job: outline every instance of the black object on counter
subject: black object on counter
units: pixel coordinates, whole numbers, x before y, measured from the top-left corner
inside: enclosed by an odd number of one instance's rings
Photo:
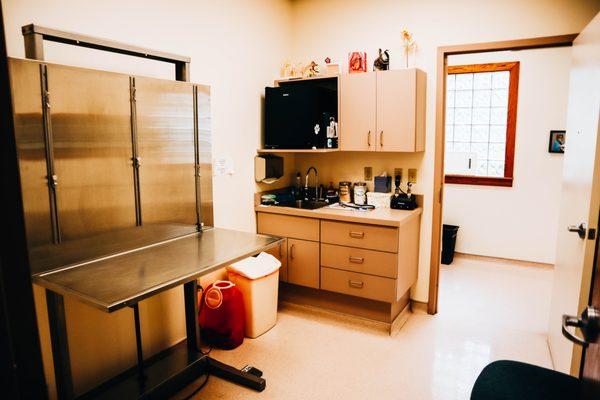
[[[450,225],[443,224],[442,247],[442,264],[449,265],[453,262],[454,255],[457,235],[458,230],[460,226]]]
[[[404,193],[395,194],[391,197],[390,204],[390,208],[394,209],[407,210],[414,210],[416,207],[417,209],[416,198],[414,195],[408,195]]]
[[[388,193],[391,192],[391,176],[375,176],[374,179],[374,192],[384,193]]]

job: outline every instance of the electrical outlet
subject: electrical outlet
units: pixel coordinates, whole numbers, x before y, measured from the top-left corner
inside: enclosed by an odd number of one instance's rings
[[[417,169],[415,168],[411,168],[409,169],[408,170],[408,182],[415,183],[417,183]]]
[[[393,181],[397,175],[400,175],[401,178],[403,174],[403,169],[401,168],[394,168],[394,176],[392,177]]]
[[[364,167],[364,181],[370,181],[373,179],[372,168],[373,167]]]

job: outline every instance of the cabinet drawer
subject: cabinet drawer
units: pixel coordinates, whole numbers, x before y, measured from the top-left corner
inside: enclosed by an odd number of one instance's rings
[[[391,227],[385,227],[352,223],[329,221],[321,221],[321,242],[325,243],[369,249],[396,253],[398,250],[398,229]]]
[[[315,241],[319,241],[319,220],[317,219],[298,217],[258,212],[257,215],[257,229],[258,233],[291,238]]]
[[[342,246],[327,244],[321,244],[321,266],[335,268],[355,272],[381,276],[391,278],[397,278],[398,270],[398,255],[393,253],[383,252]]]
[[[321,289],[385,302],[391,302],[396,301],[396,280],[388,278],[374,276],[322,267],[321,270]]]

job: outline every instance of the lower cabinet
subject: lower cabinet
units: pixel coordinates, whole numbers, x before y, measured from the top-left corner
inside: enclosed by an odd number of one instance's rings
[[[288,266],[287,275],[287,282],[294,284],[319,289],[320,264],[319,255],[319,243],[310,241],[295,239],[287,239]]]
[[[279,280],[284,282],[288,282],[288,267],[287,246],[287,240],[277,246],[266,251],[268,253],[275,257],[281,262],[281,266],[279,272]]]

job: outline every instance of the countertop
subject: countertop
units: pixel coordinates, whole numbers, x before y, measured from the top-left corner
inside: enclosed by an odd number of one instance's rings
[[[379,208],[369,211],[360,211],[327,207],[312,210],[287,207],[256,205],[254,211],[260,212],[294,216],[323,219],[358,223],[387,226],[399,227],[405,222],[415,217],[419,216],[422,212],[422,208],[419,207],[414,210],[399,210],[384,208]]]

